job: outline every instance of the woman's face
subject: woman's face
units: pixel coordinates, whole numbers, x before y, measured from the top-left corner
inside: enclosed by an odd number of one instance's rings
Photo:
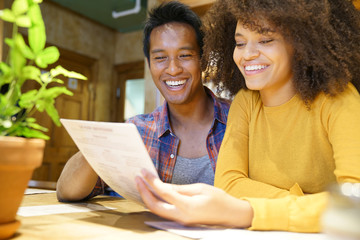
[[[234,61],[244,77],[247,87],[252,90],[259,90],[262,99],[265,106],[276,106],[286,102],[296,93],[293,87],[292,76],[293,76],[291,67],[292,49],[290,45],[285,42],[283,37],[275,32],[270,32],[266,34],[261,34],[255,31],[244,28],[242,24],[238,22],[235,33],[235,40],[236,44],[233,55]]]

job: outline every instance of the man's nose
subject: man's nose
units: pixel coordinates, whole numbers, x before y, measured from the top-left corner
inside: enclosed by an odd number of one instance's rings
[[[175,58],[170,58],[169,61],[168,65],[166,69],[166,72],[170,75],[174,76],[177,75],[182,72],[183,68],[182,69],[181,61],[179,59]]]

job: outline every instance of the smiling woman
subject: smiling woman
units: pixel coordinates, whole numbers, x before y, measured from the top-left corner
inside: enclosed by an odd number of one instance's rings
[[[244,27],[241,22],[238,22],[235,32],[235,38],[236,46],[234,50],[233,58],[245,81],[247,88],[254,90],[258,90],[260,93],[262,101],[265,106],[277,106],[286,102],[295,95],[295,91],[292,80],[293,74],[291,68],[291,62],[293,51],[292,47],[287,43],[285,41],[283,37],[274,30],[270,30],[268,33],[260,34],[245,28]]]
[[[137,182],[144,201],[153,212],[184,224],[210,224],[240,227],[252,230],[278,230],[302,232],[322,232],[321,217],[329,201],[328,186],[334,183],[360,182],[360,68],[360,14],[349,1],[339,0],[311,1],[285,0],[218,0],[209,12],[206,21],[203,66],[208,76],[213,76],[213,80],[235,96],[230,108],[226,132],[219,153],[214,182],[215,188],[203,184],[176,186],[162,183],[147,172]],[[148,184],[157,192],[158,198],[147,188]]]

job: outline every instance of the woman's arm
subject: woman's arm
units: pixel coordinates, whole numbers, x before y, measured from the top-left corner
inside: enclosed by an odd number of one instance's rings
[[[138,189],[146,206],[154,213],[160,216],[180,223],[186,225],[206,224],[213,225],[220,225],[244,228],[250,227],[253,216],[253,212],[250,204],[246,201],[235,198],[227,194],[222,190],[205,184],[175,185],[164,183],[147,171],[143,169],[143,178],[137,177],[136,180]]]

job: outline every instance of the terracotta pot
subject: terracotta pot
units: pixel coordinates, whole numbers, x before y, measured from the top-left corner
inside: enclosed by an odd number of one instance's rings
[[[34,169],[40,166],[42,162],[45,143],[45,141],[41,139],[29,139],[17,137],[4,137],[0,136],[0,239],[10,238],[16,231],[20,225],[20,223],[16,218],[16,214],[20,205],[29,181],[32,175]]]

